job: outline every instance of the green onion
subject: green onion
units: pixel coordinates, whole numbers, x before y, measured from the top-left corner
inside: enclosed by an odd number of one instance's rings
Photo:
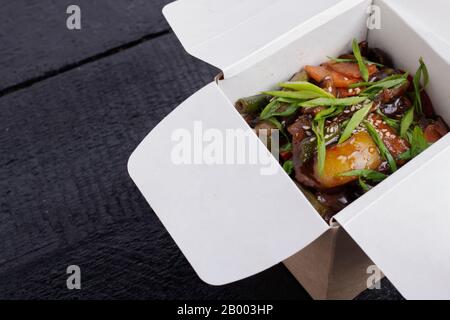
[[[299,109],[298,105],[293,104],[288,106],[283,110],[279,110],[283,108],[272,108],[269,110],[263,115],[261,113],[260,117],[262,120],[266,120],[270,118],[279,116],[280,117],[287,117],[292,115]],[[278,107],[282,107],[284,106],[280,106]]]
[[[361,93],[362,96],[374,97],[376,95],[381,91],[385,89],[389,89],[401,86],[407,83],[407,79],[402,77],[402,78],[387,81],[376,84],[372,86],[371,86],[363,91]]]
[[[355,38],[353,41],[352,48],[353,46],[353,52],[359,66],[361,77],[367,82],[369,79],[369,72],[367,67],[363,60],[360,50],[358,42]]]
[[[309,82],[301,81],[297,82],[288,82],[282,83],[281,82],[280,87],[293,90],[302,92],[304,91],[317,93],[318,97],[323,97],[334,98],[334,96],[330,93],[315,85]]]
[[[291,143],[290,142],[288,143],[282,147],[281,147],[280,151],[283,152],[288,152],[292,151],[292,149],[293,147]]]
[[[331,118],[337,116],[343,112],[345,108],[344,106],[336,107],[333,106],[323,110],[318,113],[317,114],[314,119],[316,121],[318,121],[322,119],[326,119]]]
[[[430,145],[427,141],[422,130],[419,126],[415,126],[415,127],[411,136],[410,141],[411,146],[410,150],[407,151],[399,156],[400,161],[401,160],[408,160],[412,159],[417,156],[428,148]]]
[[[312,129],[316,135],[317,143],[318,167],[319,175],[323,175],[324,170],[325,166],[326,154],[326,141],[325,143],[324,133],[325,119],[322,119],[318,121],[313,123]]]
[[[382,84],[388,81],[399,79],[403,79],[401,78],[407,79],[408,73],[402,75],[398,74],[395,74],[387,77],[382,80],[370,82],[362,82],[356,83],[349,85],[349,88],[368,87],[369,87]]]
[[[400,130],[400,136],[403,138],[407,138],[407,133],[414,120],[414,107],[410,107],[404,115],[401,121]]]
[[[299,100],[298,99],[288,98],[283,98],[279,97],[275,99],[277,100],[277,101],[281,103],[285,103],[290,104],[298,103]]]
[[[368,184],[367,185],[364,181],[360,176],[359,180],[359,184],[363,191],[365,192],[369,192],[371,189],[371,188]]]
[[[375,182],[380,182],[386,179],[388,176],[380,172],[372,170],[355,170],[347,172],[346,172],[339,175],[339,176],[344,177],[358,177]]]
[[[385,160],[387,160],[390,167],[392,171],[393,172],[397,171],[397,166],[395,160],[392,155],[389,151],[380,137],[378,133],[371,123],[365,120],[365,124],[368,132],[371,136],[374,141],[377,145],[381,153]]]
[[[415,92],[415,100],[414,104],[416,109],[417,114],[421,114],[423,113],[422,108],[421,91],[425,89],[429,82],[429,75],[428,70],[424,62],[422,56],[419,61],[420,65],[413,79],[413,83]],[[421,87],[421,80],[423,76],[423,87]]]
[[[391,118],[387,116],[379,109],[377,109],[377,114],[381,116],[382,117],[384,122],[386,122],[386,124],[395,129],[398,131],[400,128],[400,122],[397,120]]]
[[[357,61],[356,59],[346,58],[338,58],[327,56],[327,58],[335,62],[340,63],[348,62],[353,63],[357,63]],[[364,59],[363,60],[365,64],[367,64],[371,65],[375,65],[379,67],[384,67],[384,65],[379,63],[374,62]]]
[[[294,169],[294,165],[292,160],[290,160],[286,161],[283,165],[283,168],[289,176],[290,175],[293,173]]]
[[[273,100],[264,108],[260,115],[261,118],[265,118],[267,114],[272,113],[274,113],[279,108],[281,104],[276,100]]]
[[[284,128],[282,124],[274,117],[268,119],[266,120],[272,123],[272,124],[276,126],[276,127],[282,134],[286,139],[287,140],[289,141],[289,137],[288,136],[284,130]]]
[[[350,97],[348,98],[343,98],[339,99],[335,98],[317,98],[309,101],[301,102],[299,105],[306,108],[312,107],[325,106],[350,106],[359,104],[368,99],[365,97]]]
[[[306,100],[318,98],[323,97],[323,95],[313,91],[269,91],[267,92],[263,92],[263,95],[264,94],[276,97],[300,100]]]
[[[369,113],[372,107],[373,107],[373,103],[371,102],[372,103],[367,103],[365,106],[355,113],[353,115],[349,122],[345,128],[343,133],[340,138],[338,144],[341,144],[351,137],[351,136],[353,132],[363,121]]]

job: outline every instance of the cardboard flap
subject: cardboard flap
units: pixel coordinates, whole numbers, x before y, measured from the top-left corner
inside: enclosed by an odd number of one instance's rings
[[[189,53],[223,70],[234,64],[288,31],[327,9],[342,1],[340,0],[324,0],[311,2],[307,0],[178,0],[164,7],[163,13],[185,48]]]
[[[294,254],[309,244],[327,230],[328,226],[316,212],[260,141],[215,83],[211,83],[184,102],[155,128],[138,147],[129,160],[129,174],[200,277],[207,283],[219,285],[239,280],[264,270]],[[225,151],[228,164],[221,164],[206,157],[208,142],[223,141],[224,146],[231,141],[227,134],[234,134],[238,130],[248,133],[248,145],[254,145],[269,155],[267,163],[245,161],[235,165],[229,148]],[[246,145],[234,149],[238,157],[249,150]],[[193,163],[181,162],[179,157],[183,152]],[[180,153],[183,140],[189,147]]]
[[[366,204],[371,201],[370,206],[363,206],[360,199],[338,215],[336,219],[386,275],[406,299],[450,299],[450,202],[448,197],[450,193],[450,136],[449,134],[384,182],[382,188],[376,187],[364,196]]]
[[[390,0],[385,2],[400,15],[408,21],[414,21],[415,30],[423,36],[433,47],[437,51],[444,57],[450,57],[450,20],[448,17],[450,10],[450,1],[446,0],[433,0],[432,2],[420,0]]]

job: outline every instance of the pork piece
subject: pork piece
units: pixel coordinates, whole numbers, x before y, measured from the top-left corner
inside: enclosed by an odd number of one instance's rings
[[[409,143],[404,139],[399,136],[396,130],[385,123],[380,115],[373,113],[369,115],[368,119],[373,125],[377,131],[385,145],[395,159],[402,154],[410,149]],[[397,160],[398,164],[402,164],[402,162]]]
[[[430,143],[434,143],[441,139],[443,137],[448,133],[448,128],[447,126],[441,118],[440,118],[436,121],[435,121],[427,126],[424,132],[425,139]]]
[[[410,85],[409,82],[408,82],[403,85],[397,88],[387,89],[382,90],[380,94],[375,98],[375,101],[380,103],[382,104],[386,104],[391,102],[400,97],[404,96],[408,89]]]
[[[303,139],[307,137],[307,136],[306,132],[311,130],[311,118],[305,115],[299,117],[293,124],[288,127],[287,131],[292,135],[294,143],[299,142],[301,142]]]
[[[369,48],[367,51],[367,57],[369,61],[381,64],[387,67],[392,67],[393,63],[391,58],[387,53],[382,50],[378,48]]]
[[[315,159],[314,168],[314,177],[320,185],[322,189],[332,189],[344,185],[357,179],[356,177],[341,177],[340,174],[355,170],[367,169],[376,170],[382,162],[382,160],[376,144],[368,133],[364,131],[361,131],[354,134],[350,139],[343,143],[334,146],[327,149],[324,171],[322,175],[319,174],[318,169],[317,159]]]
[[[322,206],[329,209],[322,216],[326,222],[330,222],[331,218],[338,212],[345,208],[347,206],[354,200],[354,196],[353,196],[351,191],[347,189],[348,190],[341,190],[331,193],[327,193],[319,191],[317,194],[317,200]]]

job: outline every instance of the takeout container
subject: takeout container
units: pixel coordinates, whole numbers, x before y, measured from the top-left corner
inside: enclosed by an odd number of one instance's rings
[[[260,165],[176,165],[171,161],[172,133],[179,128],[191,129],[195,121],[202,121],[204,128],[247,130],[248,126],[232,105],[236,100],[274,87],[308,64],[316,65],[333,56],[349,51],[352,38],[368,39],[371,46],[383,49],[393,57],[396,67],[413,72],[417,70],[419,56],[423,57],[432,76],[427,90],[438,113],[450,124],[450,53],[449,23],[445,13],[450,12],[450,4],[443,0],[428,2],[416,0],[325,0],[319,1],[279,0],[179,0],[164,8],[164,14],[187,51],[191,54],[223,70],[223,79],[217,79],[193,95],[179,106],[150,133],[131,156],[128,166],[130,175],[201,279],[212,285],[222,285],[251,276],[282,261],[313,297],[319,299],[351,299],[367,287],[367,267],[375,262],[406,299],[450,299],[450,135],[446,136],[382,183],[338,214],[331,225],[326,224],[289,177],[280,169],[276,175],[260,175]],[[373,4],[379,7],[382,30],[367,30],[368,7]],[[273,166],[279,166],[277,159],[271,158]]]

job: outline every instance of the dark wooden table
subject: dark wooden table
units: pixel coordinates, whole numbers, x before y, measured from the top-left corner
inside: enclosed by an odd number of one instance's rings
[[[66,28],[66,8],[73,2],[66,0],[16,0],[2,3],[0,14],[1,73],[0,86],[0,298],[9,299],[309,299],[307,294],[281,264],[249,279],[223,287],[208,286],[198,278],[130,179],[126,169],[127,159],[136,146],[158,122],[193,92],[209,82],[219,71],[187,55],[162,16],[161,9],[168,0],[100,1],[76,0],[82,11],[82,30],[70,31]],[[80,265],[82,272],[82,290],[70,291],[66,288],[66,267],[72,264]],[[402,298],[388,282],[384,280],[382,290],[364,292],[360,299],[397,299]]]

